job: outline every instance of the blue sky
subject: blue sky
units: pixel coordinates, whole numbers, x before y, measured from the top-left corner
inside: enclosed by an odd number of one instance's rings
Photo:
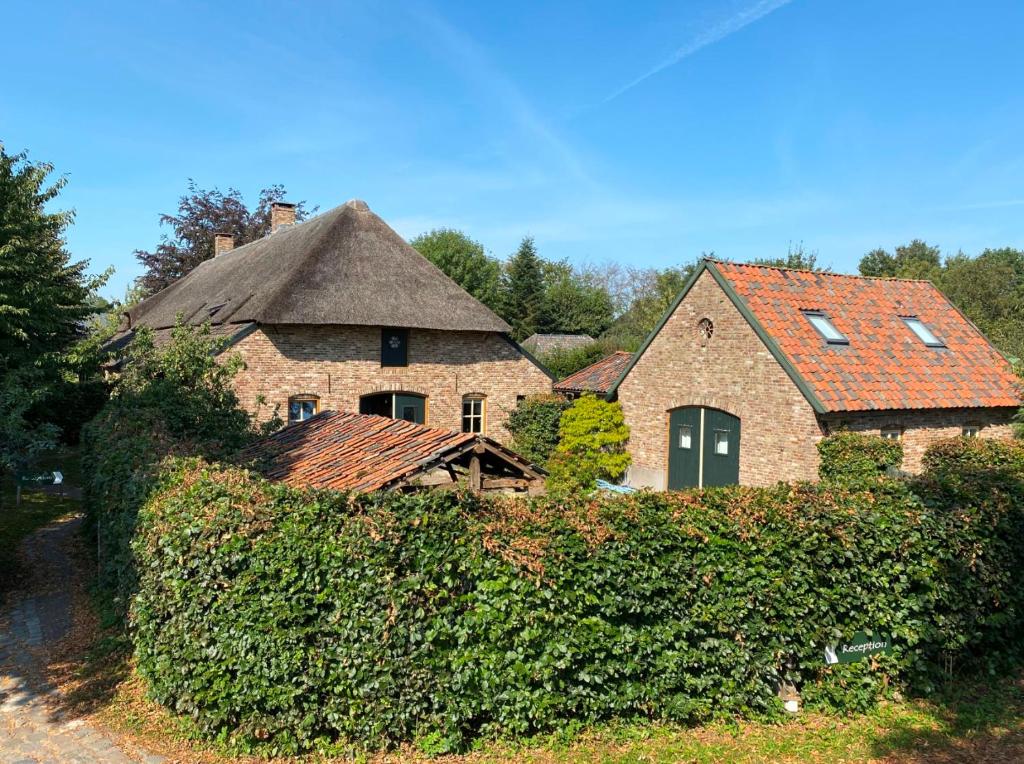
[[[360,197],[407,238],[438,225],[460,227],[502,258],[529,232],[547,257],[661,267],[686,262],[707,251],[738,260],[784,253],[792,241],[819,253],[820,262],[851,271],[864,251],[921,237],[949,251],[1024,244],[1024,60],[1024,4],[1016,2],[793,0],[703,0],[662,2],[278,2],[269,3],[14,3],[4,6],[0,138],[11,152],[25,148],[70,177],[61,203],[78,213],[68,241],[74,255],[117,270],[106,291],[116,297],[141,272],[130,252],[159,241],[158,213],[172,211],[190,176],[202,186],[237,187],[252,201],[262,186],[283,182],[292,198],[327,208]]]

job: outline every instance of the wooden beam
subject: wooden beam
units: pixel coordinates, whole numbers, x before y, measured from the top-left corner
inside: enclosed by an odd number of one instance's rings
[[[506,463],[511,464],[521,470],[524,474],[537,479],[542,479],[542,476],[524,462],[519,462],[500,450],[482,442],[478,448],[482,447],[484,451],[491,453]]]
[[[529,488],[532,481],[524,478],[486,478],[482,480],[482,489],[487,490],[511,488],[525,490]]]
[[[474,453],[470,461],[469,480],[469,489],[474,492],[482,491],[481,464],[480,456],[476,454],[474,448]]]

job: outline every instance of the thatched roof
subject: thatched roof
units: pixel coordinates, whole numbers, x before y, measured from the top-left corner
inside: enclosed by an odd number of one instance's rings
[[[589,346],[596,341],[587,334],[545,334],[535,333],[522,342],[522,346],[532,353],[543,356],[555,351],[569,350]]]
[[[187,323],[333,324],[387,326],[446,330],[508,332],[510,327],[409,245],[362,201],[354,200],[302,223],[284,227],[272,234],[207,261],[170,286],[128,310],[131,326],[144,325],[156,328],[172,327],[180,313]]]

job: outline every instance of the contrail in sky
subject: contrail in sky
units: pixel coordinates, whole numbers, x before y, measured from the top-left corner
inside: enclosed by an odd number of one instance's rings
[[[652,76],[672,66],[702,49],[727,37],[793,1],[791,0],[759,0],[756,3],[728,18],[706,29],[663,61],[645,73],[620,88],[604,99],[604,103],[611,101]]]

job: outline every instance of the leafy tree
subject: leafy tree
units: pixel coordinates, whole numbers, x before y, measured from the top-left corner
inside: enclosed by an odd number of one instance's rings
[[[801,243],[795,246],[790,245],[786,256],[769,258],[757,258],[753,261],[755,264],[794,269],[814,271],[827,271],[832,270],[818,265],[818,255],[816,251],[807,252]]]
[[[602,337],[612,346],[631,351],[635,351],[655,327],[660,319],[684,287],[698,267],[700,261],[696,260],[682,266],[658,271],[650,270],[643,274],[643,283],[634,288],[634,296],[630,305]]]
[[[545,312],[544,265],[537,253],[533,238],[526,236],[522,241],[517,251],[506,264],[502,285],[501,306],[501,314],[513,329],[513,337],[518,341],[522,341],[549,324]]]
[[[588,393],[580,397],[562,415],[559,426],[559,442],[548,463],[549,487],[553,492],[571,492],[593,488],[597,479],[615,481],[622,477],[631,462],[626,446],[629,438],[629,430],[624,420],[619,402],[611,403]]]
[[[578,272],[565,260],[554,262],[543,262],[544,294],[544,308],[542,313],[547,323],[538,330],[551,333],[586,334],[596,338],[610,326],[614,318],[614,305],[612,296],[602,284],[588,277],[587,272]]]
[[[560,395],[545,394],[529,396],[518,402],[516,408],[510,412],[504,426],[513,435],[513,449],[536,465],[545,464],[558,442],[561,414],[572,404]]]
[[[478,300],[493,310],[500,310],[501,266],[499,261],[487,255],[482,245],[460,231],[447,228],[440,228],[417,236],[410,243],[413,247]]]
[[[873,250],[863,257],[859,265],[861,275],[875,277],[927,279],[935,280],[941,269],[941,250],[915,238],[910,244],[896,247],[893,255],[883,249]]]
[[[599,341],[580,347],[555,350],[538,358],[558,379],[562,379],[600,360],[616,350],[605,341]]]
[[[47,211],[46,206],[56,199],[66,183],[65,177],[47,185],[52,165],[28,162],[26,153],[10,155],[0,145],[0,373],[28,364],[53,367],[64,349],[81,336],[83,324],[95,309],[89,304],[90,294],[106,277],[92,278],[86,275],[87,261],[72,262],[65,248],[64,234],[73,219],[73,212]]]
[[[959,253],[947,258],[943,269],[937,279],[937,285],[982,331],[1003,352],[1016,359],[1024,358],[1024,252],[1010,248],[987,249],[975,258]]]
[[[65,246],[65,233],[73,218],[71,212],[46,210],[67,182],[63,177],[50,183],[51,164],[29,162],[25,153],[8,154],[0,144],[0,472],[25,470],[37,454],[55,444],[56,429],[46,421],[33,421],[28,411],[67,375],[67,349],[83,334],[86,321],[96,308],[90,304],[90,296],[106,278],[86,275],[87,262],[72,262]]]
[[[256,207],[250,211],[238,189],[229,188],[225,194],[215,188],[207,190],[199,188],[190,178],[187,191],[179,200],[178,214],[160,214],[160,224],[173,228],[173,236],[163,235],[160,242],[152,251],[136,250],[134,255],[147,270],[138,281],[148,295],[160,291],[185,275],[201,263],[214,256],[213,236],[219,232],[233,234],[237,246],[262,238],[270,232],[271,204],[285,199],[287,193],[282,185],[275,185],[261,190]],[[303,201],[296,205],[296,220],[301,221],[317,209],[307,210]]]

